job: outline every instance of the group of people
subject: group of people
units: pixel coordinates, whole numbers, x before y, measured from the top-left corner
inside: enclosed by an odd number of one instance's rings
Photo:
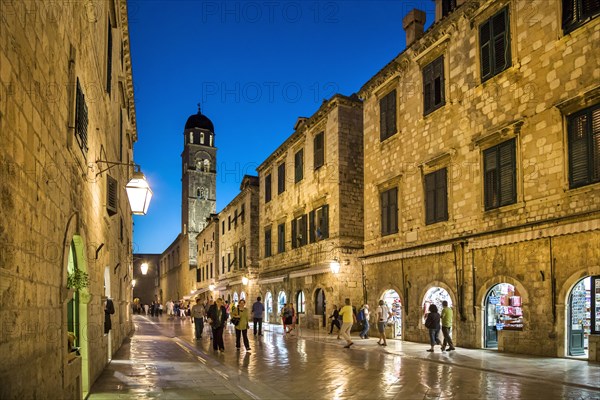
[[[196,299],[196,304],[191,309],[191,314],[195,328],[195,340],[201,340],[204,329],[205,321],[210,327],[210,337],[212,341],[214,351],[224,351],[223,333],[227,323],[229,321],[235,325],[236,343],[236,349],[240,350],[242,341],[247,352],[251,350],[248,338],[248,330],[250,326],[250,322],[252,319],[254,336],[262,336],[262,323],[264,311],[264,307],[261,297],[257,297],[256,301],[253,305],[251,309],[247,309],[245,299],[241,299],[236,306],[230,306],[229,302],[224,302],[222,298],[210,299],[206,302],[202,303],[200,299]]]
[[[350,299],[346,298],[344,306],[339,310],[337,305],[333,305],[333,311],[329,318],[331,322],[329,334],[331,335],[335,326],[338,330],[338,340],[341,336],[346,340],[346,344],[345,348],[349,348],[354,344],[351,338],[350,333],[352,326],[358,322],[362,324],[359,336],[363,339],[369,339],[369,333],[371,315],[368,304],[364,304],[358,312],[355,307],[351,306]],[[447,301],[443,301],[441,316],[438,312],[438,307],[434,304],[430,305],[426,316],[425,325],[429,332],[430,342],[431,348],[426,351],[433,352],[436,344],[441,346],[441,352],[455,350],[451,335],[453,316],[452,308],[449,307]],[[383,346],[387,346],[387,342],[385,334],[385,327],[393,314],[383,300],[380,300],[374,316],[377,323],[377,329],[379,336],[378,345]],[[443,336],[443,342],[439,337],[440,329]]]
[[[140,314],[144,313],[145,315],[158,316],[162,315],[163,311],[163,305],[157,301],[154,301],[150,304],[142,304],[138,302],[134,303],[133,308],[133,312]]]

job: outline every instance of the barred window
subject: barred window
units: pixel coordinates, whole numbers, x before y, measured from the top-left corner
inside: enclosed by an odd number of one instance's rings
[[[76,99],[75,122],[75,136],[79,146],[85,155],[88,150],[88,144],[87,146],[88,138],[87,134],[88,124],[88,111],[83,92],[80,84],[79,79],[77,79],[76,88]]]

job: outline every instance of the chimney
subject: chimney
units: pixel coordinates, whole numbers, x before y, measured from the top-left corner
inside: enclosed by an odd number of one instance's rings
[[[404,17],[403,22],[403,27],[406,32],[406,47],[408,47],[414,42],[423,36],[424,29],[424,25],[426,20],[426,16],[425,12],[417,9],[413,9]]]

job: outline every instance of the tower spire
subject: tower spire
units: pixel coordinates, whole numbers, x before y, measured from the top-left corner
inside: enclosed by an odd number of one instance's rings
[[[199,103],[201,102],[197,103],[198,109],[198,114],[201,114],[201,103]]]

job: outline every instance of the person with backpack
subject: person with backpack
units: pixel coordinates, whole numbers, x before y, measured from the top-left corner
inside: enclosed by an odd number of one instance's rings
[[[368,304],[364,304],[361,309],[358,313],[357,319],[361,324],[362,322],[362,328],[361,332],[359,336],[364,339],[368,339],[369,338],[368,333],[370,327],[369,322],[369,317],[370,315],[369,308]]]

